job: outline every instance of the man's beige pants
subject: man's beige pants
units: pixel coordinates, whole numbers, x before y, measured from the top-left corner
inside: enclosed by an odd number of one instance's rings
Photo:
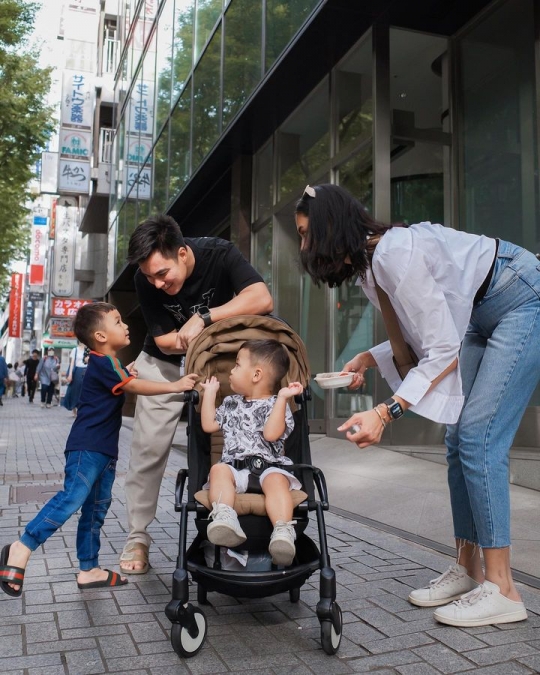
[[[141,542],[149,546],[151,539],[147,532],[148,527],[155,517],[161,484],[167,463],[173,439],[183,407],[183,394],[167,394],[154,396],[138,396],[135,411],[130,460],[125,482],[126,503],[129,532],[127,543]],[[134,362],[140,379],[174,382],[180,378],[179,366],[156,358],[142,352]]]

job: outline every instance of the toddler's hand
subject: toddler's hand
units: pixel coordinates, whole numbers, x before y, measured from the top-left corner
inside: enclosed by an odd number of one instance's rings
[[[220,386],[219,380],[213,375],[210,379],[206,379],[205,383],[201,383],[201,388],[206,392],[213,393],[218,393]]]
[[[281,389],[278,394],[278,397],[290,398],[294,396],[299,395],[303,392],[303,387],[301,383],[297,382],[292,382],[288,386]]]
[[[138,371],[135,367],[135,362],[132,362],[126,366],[127,371],[134,377],[137,378],[138,376]]]

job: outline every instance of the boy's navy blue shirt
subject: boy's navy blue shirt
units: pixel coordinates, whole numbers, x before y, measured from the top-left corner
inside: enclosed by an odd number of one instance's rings
[[[84,450],[101,453],[117,458],[118,454],[118,442],[122,419],[121,413],[125,398],[123,391],[123,386],[134,378],[122,365],[117,358],[91,351],[88,365],[83,381],[77,415],[66,443],[66,452]]]

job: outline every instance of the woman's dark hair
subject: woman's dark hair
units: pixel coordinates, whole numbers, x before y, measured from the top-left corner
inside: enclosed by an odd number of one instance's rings
[[[296,213],[309,217],[309,225],[303,248],[300,253],[300,260],[303,268],[311,277],[315,284],[325,283],[332,287],[340,286],[343,282],[358,275],[364,279],[373,251],[369,248],[368,235],[383,235],[391,226],[374,220],[361,203],[343,188],[330,184],[322,184],[309,189],[315,189],[314,198],[305,192],[296,205]],[[348,256],[350,263],[344,261]]]
[[[104,302],[96,302],[84,305],[78,310],[74,320],[73,329],[76,336],[79,341],[93,349],[97,347],[94,338],[94,333],[100,329],[104,315],[116,310],[114,305]]]
[[[157,250],[164,258],[176,259],[179,248],[186,246],[180,227],[172,217],[164,215],[158,215],[147,219],[138,225],[131,236],[129,242],[127,259],[130,264],[138,264],[145,261]]]
[[[290,365],[290,358],[286,347],[276,340],[270,339],[255,339],[244,342],[240,348],[245,350],[249,353],[252,364],[261,363],[269,366],[274,377],[273,386],[274,393],[277,393],[281,382],[287,373]]]

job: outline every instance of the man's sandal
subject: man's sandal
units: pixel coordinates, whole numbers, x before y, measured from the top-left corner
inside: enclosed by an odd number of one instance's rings
[[[136,542],[131,544],[127,544],[120,558],[120,571],[124,574],[138,575],[147,573],[149,569],[149,547],[141,542]],[[121,564],[127,562],[140,562],[144,564],[141,569],[133,569],[127,568]]]
[[[122,586],[128,583],[127,579],[122,579],[116,572],[106,569],[104,569],[108,574],[107,578],[103,580],[84,583],[77,582],[78,588],[82,590],[87,589],[110,587]]]
[[[23,568],[8,565],[7,562],[9,558],[10,544],[3,547],[0,556],[0,588],[8,595],[14,597],[20,597],[22,593],[22,588],[24,580],[25,569]],[[14,583],[20,586],[18,590],[13,589],[8,583]]]

